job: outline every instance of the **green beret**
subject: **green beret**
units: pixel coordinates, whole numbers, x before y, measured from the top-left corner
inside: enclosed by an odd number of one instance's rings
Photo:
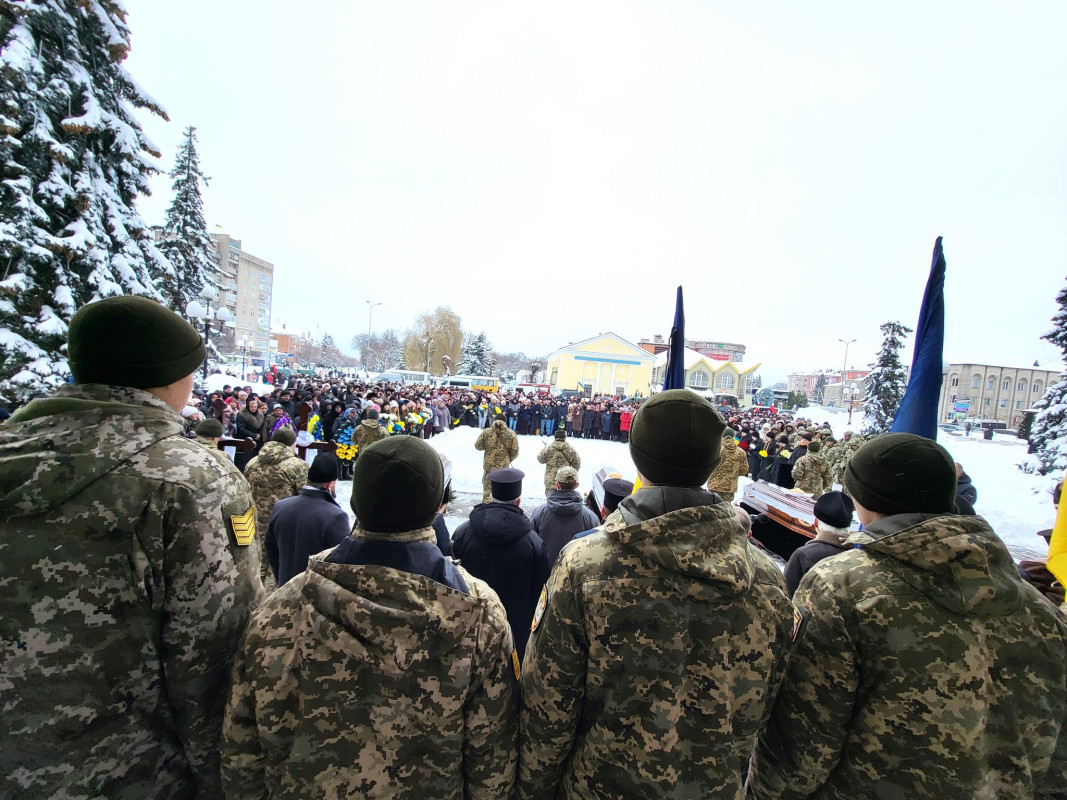
[[[420,439],[409,436],[394,436],[375,442],[362,450],[353,467],[351,506],[362,530],[378,533],[402,533],[430,526],[441,506],[444,495],[444,470],[437,451]]]
[[[910,433],[892,433],[881,435],[861,444],[849,462],[843,484],[858,504],[873,512],[889,515],[912,512],[931,513],[955,513],[957,479],[954,461],[945,448],[933,441]]]
[[[74,315],[68,330],[68,361],[75,383],[99,383],[144,389],[168,386],[194,373],[206,358],[206,351],[200,335],[187,321],[169,309],[150,299],[138,296],[124,296],[104,299],[84,306]]]
[[[721,458],[722,436],[726,423],[709,402],[687,389],[674,389],[661,392],[642,404],[631,423],[629,447],[635,465],[643,477],[654,485],[692,487],[703,486]]]
[[[222,424],[217,418],[209,418],[200,422],[194,431],[197,435],[209,438],[221,438],[224,432]]]

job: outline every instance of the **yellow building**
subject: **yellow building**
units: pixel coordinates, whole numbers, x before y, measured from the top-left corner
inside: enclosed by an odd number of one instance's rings
[[[735,396],[741,405],[751,404],[751,383],[760,364],[760,362],[741,370],[735,362],[712,360],[700,352],[685,348],[685,386],[700,394],[709,397],[716,394],[723,394]],[[656,356],[651,382],[658,389],[663,379],[668,354],[664,352]]]
[[[564,390],[581,390],[587,395],[650,396],[652,370],[656,357],[645,350],[609,332],[560,348],[549,355],[547,366],[548,379],[553,392]]]

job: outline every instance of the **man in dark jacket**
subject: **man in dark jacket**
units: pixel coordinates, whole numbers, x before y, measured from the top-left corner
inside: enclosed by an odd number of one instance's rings
[[[832,491],[821,495],[814,505],[816,537],[792,553],[784,571],[785,579],[790,597],[794,594],[803,576],[817,563],[823,559],[842,553],[846,550],[845,541],[850,534],[854,507],[852,500],[842,492]]]
[[[322,453],[315,458],[309,470],[307,483],[299,495],[277,501],[272,509],[265,538],[267,556],[279,587],[305,570],[310,556],[336,546],[349,536],[351,527],[347,514],[334,500],[339,471],[338,458],[331,453]]]
[[[546,503],[535,509],[531,515],[531,523],[534,529],[541,537],[544,544],[546,559],[550,565],[554,563],[560,551],[576,534],[597,526],[600,522],[596,514],[583,504],[581,495],[576,491],[578,484],[578,474],[573,467],[564,466],[557,469],[555,489],[548,494]]]
[[[957,499],[962,498],[972,509],[977,499],[977,490],[973,483],[971,478],[964,470],[962,466],[959,462],[954,462],[957,478],[957,487],[956,491]]]
[[[462,523],[453,536],[452,554],[468,572],[486,582],[498,595],[505,607],[521,662],[537,600],[552,567],[545,555],[543,543],[520,507],[523,472],[512,468],[494,470],[489,476],[492,495],[491,502],[475,506],[468,521]]]

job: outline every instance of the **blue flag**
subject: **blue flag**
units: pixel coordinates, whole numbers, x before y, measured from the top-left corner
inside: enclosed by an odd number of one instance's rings
[[[938,236],[934,247],[931,268],[916,330],[916,337],[910,379],[890,432],[908,432],[936,441],[937,429],[937,410],[941,389],[942,380],[945,315],[944,292],[946,265],[942,247],[942,238]]]
[[[683,296],[682,288],[680,285],[677,290],[676,310],[674,323],[671,332],[662,390],[684,388],[685,382],[685,346]]]

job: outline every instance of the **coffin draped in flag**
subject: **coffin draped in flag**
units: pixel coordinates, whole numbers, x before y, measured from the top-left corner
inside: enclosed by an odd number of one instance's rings
[[[937,411],[943,375],[943,354],[945,317],[944,288],[946,265],[942,245],[942,238],[938,236],[934,247],[931,268],[923,299],[918,323],[910,378],[903,398],[891,428],[891,432],[906,432],[937,440]]]

